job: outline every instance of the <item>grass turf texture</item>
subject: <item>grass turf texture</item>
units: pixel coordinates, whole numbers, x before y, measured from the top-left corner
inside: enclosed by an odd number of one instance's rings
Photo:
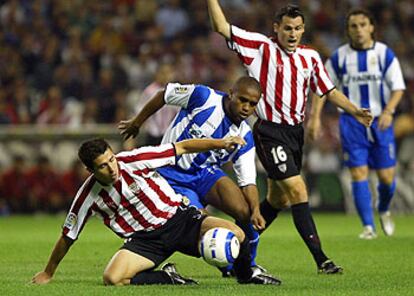
[[[397,229],[394,237],[385,237],[379,229],[379,239],[368,241],[364,241],[356,238],[361,229],[356,216],[347,216],[340,214],[314,214],[325,251],[337,262],[344,267],[344,275],[316,275],[316,268],[310,255],[294,228],[290,215],[286,213],[281,215],[278,219],[262,236],[259,251],[258,262],[284,281],[280,287],[245,285],[238,285],[234,279],[222,279],[218,271],[201,260],[176,253],[169,261],[175,262],[183,275],[192,277],[201,283],[197,286],[148,286],[106,287],[102,285],[102,274],[107,262],[123,242],[95,218],[89,222],[78,240],[61,263],[52,282],[43,286],[28,284],[34,274],[43,269],[60,231],[60,226],[64,221],[64,216],[20,216],[0,218],[0,295],[193,295],[414,295],[414,243],[414,216],[396,216]]]

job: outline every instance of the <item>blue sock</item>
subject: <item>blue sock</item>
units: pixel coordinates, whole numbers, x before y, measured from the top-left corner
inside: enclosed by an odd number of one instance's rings
[[[396,187],[396,183],[395,178],[394,180],[391,184],[387,184],[379,183],[378,188],[377,186],[379,197],[378,210],[380,214],[381,213],[388,211],[392,198],[395,192]]]
[[[236,222],[237,225],[240,226],[245,233],[247,239],[248,239],[250,247],[251,262],[251,266],[255,266],[257,265],[255,260],[257,255],[257,251],[259,240],[259,233],[254,229],[252,224],[251,223],[245,224],[241,224],[243,223]]]
[[[356,208],[364,226],[370,225],[375,229],[373,218],[373,211],[372,206],[371,193],[369,189],[369,185],[368,180],[367,180],[357,182],[355,181],[352,182],[352,190],[355,204]]]

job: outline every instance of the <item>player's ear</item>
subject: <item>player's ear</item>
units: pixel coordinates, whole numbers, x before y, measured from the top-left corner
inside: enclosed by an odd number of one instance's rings
[[[279,29],[279,24],[275,22],[274,24],[273,22],[273,27],[274,33],[277,33]]]

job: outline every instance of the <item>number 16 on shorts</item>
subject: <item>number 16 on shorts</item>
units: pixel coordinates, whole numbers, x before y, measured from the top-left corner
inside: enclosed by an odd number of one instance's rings
[[[283,173],[285,173],[287,169],[287,165],[283,162],[286,162],[287,158],[287,154],[284,150],[282,146],[278,146],[276,147],[272,147],[271,152],[275,165],[277,165],[279,170]]]

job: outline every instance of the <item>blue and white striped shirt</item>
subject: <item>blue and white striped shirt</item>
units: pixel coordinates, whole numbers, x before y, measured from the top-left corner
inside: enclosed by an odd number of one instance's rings
[[[181,106],[181,109],[167,130],[163,138],[162,143],[168,143],[181,141],[187,139],[208,137],[209,138],[222,138],[228,136],[240,136],[248,143],[242,147],[238,147],[230,153],[224,149],[220,149],[203,153],[184,154],[178,159],[177,164],[183,170],[196,172],[199,168],[216,167],[220,167],[225,163],[229,161],[233,161],[233,167],[237,177],[238,186],[244,186],[256,183],[255,148],[251,129],[246,121],[242,121],[239,126],[233,123],[228,115],[226,115],[223,105],[226,94],[202,85],[183,85],[176,83],[170,83],[166,86],[164,99],[166,104]]]
[[[398,60],[393,51],[383,43],[379,42],[375,42],[373,47],[365,50],[358,50],[351,47],[348,43],[338,48],[326,63],[326,68],[334,84],[357,106],[370,109],[374,117],[379,116],[388,102],[392,91],[401,90],[405,90],[405,85],[400,65]]]

